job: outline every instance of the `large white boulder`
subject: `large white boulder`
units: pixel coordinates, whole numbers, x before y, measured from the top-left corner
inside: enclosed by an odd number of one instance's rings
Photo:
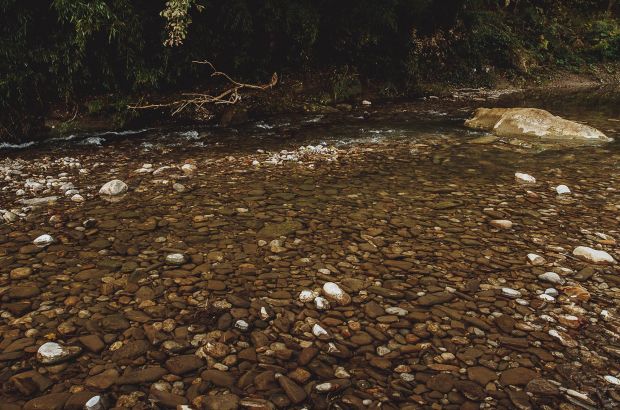
[[[604,251],[600,250],[596,250],[588,247],[582,246],[577,246],[573,251],[573,255],[581,259],[592,263],[599,264],[615,264],[616,262],[612,256],[608,253]]]
[[[114,196],[121,195],[127,192],[128,188],[127,184],[120,180],[117,179],[110,181],[105,184],[100,188],[99,193],[101,195]]]
[[[545,139],[564,139],[608,142],[613,140],[600,131],[592,127],[555,116],[545,110],[533,108],[478,108],[473,117],[465,122],[466,127],[492,132],[499,137],[535,137]]]

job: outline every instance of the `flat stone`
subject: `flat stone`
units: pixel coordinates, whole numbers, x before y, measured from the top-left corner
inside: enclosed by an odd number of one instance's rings
[[[209,369],[211,370],[206,370],[201,373],[201,377],[204,381],[212,383],[217,386],[222,387],[229,387],[233,385],[235,381],[233,377],[227,372],[219,370],[213,369]]]
[[[454,294],[446,292],[441,292],[437,293],[429,294],[424,295],[417,299],[417,303],[422,306],[433,306],[433,305],[446,303],[455,298]]]
[[[441,373],[430,377],[426,383],[427,387],[432,390],[438,391],[445,394],[449,392],[454,386],[455,378],[451,374],[445,373]]]
[[[489,382],[496,380],[498,377],[496,373],[490,369],[482,366],[477,366],[475,367],[469,367],[467,370],[467,374],[469,379],[485,387]]]
[[[281,375],[276,379],[286,394],[293,404],[298,404],[302,402],[306,399],[307,395],[304,389],[297,384],[286,376]]]
[[[536,378],[529,381],[524,389],[528,392],[531,393],[535,396],[560,396],[560,391],[558,386],[545,379],[540,378]]]
[[[88,335],[79,337],[78,340],[87,350],[94,353],[98,353],[102,351],[105,347],[104,343],[99,336],[92,334],[94,335]]]
[[[208,395],[204,397],[203,405],[205,410],[237,410],[239,407],[240,398],[233,394],[219,394],[217,395]]]
[[[134,341],[131,341],[112,353],[112,360],[115,361],[130,359],[134,359],[145,354],[149,349],[150,346],[148,342],[144,340],[138,340]]]
[[[151,382],[154,382],[160,379],[169,372],[165,369],[158,366],[148,367],[144,369],[134,370],[127,372],[117,379],[116,384],[120,385],[135,384],[139,384]]]
[[[303,224],[298,221],[291,220],[279,223],[266,223],[261,230],[257,233],[257,237],[264,239],[274,239],[294,233],[294,232],[303,228]]]
[[[66,392],[64,393],[53,393],[44,395],[33,399],[25,403],[22,410],[62,410],[67,400],[70,398],[71,394]]]
[[[527,384],[533,379],[535,379],[539,377],[538,373],[531,369],[523,367],[518,367],[505,370],[501,373],[499,381],[503,385],[508,385],[523,386]]]
[[[100,390],[104,390],[109,388],[117,382],[119,375],[118,371],[115,369],[108,369],[96,375],[89,377],[85,379],[84,384],[89,387]]]
[[[182,375],[199,369],[206,364],[202,359],[195,355],[191,354],[187,355],[177,356],[171,358],[166,361],[165,366],[170,372],[176,375]]]

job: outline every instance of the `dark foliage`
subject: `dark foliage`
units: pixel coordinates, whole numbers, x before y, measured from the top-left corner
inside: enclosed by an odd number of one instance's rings
[[[541,66],[575,66],[586,63],[617,60],[620,55],[620,27],[615,0],[220,0],[189,0],[191,20],[184,43],[176,47],[164,47],[166,21],[159,15],[166,5],[163,0],[0,0],[0,101],[1,135],[17,138],[39,124],[51,103],[62,101],[70,104],[92,94],[162,92],[200,86],[206,77],[202,68],[191,64],[192,60],[210,59],[221,69],[249,81],[267,77],[275,71],[335,70],[346,82],[352,78],[380,79],[401,91],[411,89],[420,81],[483,81],[497,70],[527,74]]]

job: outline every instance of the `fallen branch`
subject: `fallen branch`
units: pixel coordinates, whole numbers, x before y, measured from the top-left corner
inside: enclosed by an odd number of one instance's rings
[[[217,70],[211,62],[207,61],[192,61],[193,63],[207,65],[213,70],[211,77],[224,77],[231,85],[218,95],[212,95],[204,93],[182,93],[185,98],[167,103],[157,104],[149,104],[129,105],[128,109],[143,109],[172,108],[172,116],[177,114],[189,106],[193,106],[198,109],[204,109],[204,105],[211,104],[235,104],[241,100],[240,90],[246,89],[259,90],[264,91],[276,85],[278,81],[277,73],[273,74],[270,82],[265,84],[251,84],[238,82],[225,73]]]

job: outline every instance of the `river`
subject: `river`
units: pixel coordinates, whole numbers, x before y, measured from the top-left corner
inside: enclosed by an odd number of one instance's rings
[[[620,313],[620,274],[617,264],[591,264],[572,255],[578,245],[601,250],[620,259],[620,92],[604,90],[518,92],[494,95],[462,90],[451,98],[377,104],[333,114],[303,114],[266,118],[235,128],[201,127],[165,128],[77,135],[0,151],[0,208],[6,223],[0,225],[0,379],[7,408],[82,408],[85,401],[98,394],[108,407],[171,408],[187,403],[192,408],[380,408],[479,409],[482,402],[488,408],[561,408],[614,408],[620,404]],[[462,123],[478,106],[534,106],[598,128],[616,141],[604,145],[552,146],[530,141],[486,141],[483,133],[466,129]],[[102,184],[114,179],[125,181],[129,190],[121,199],[109,202],[97,194]],[[62,357],[50,364],[36,352],[44,342],[59,343]],[[525,185],[515,180],[516,171],[534,176],[537,182]],[[324,283],[336,283],[345,298],[331,295]],[[33,245],[34,238],[50,234],[52,244]],[[28,206],[31,198],[47,198],[42,205]],[[556,186],[566,185],[571,193],[558,195]],[[300,291],[311,295],[301,302]]]

